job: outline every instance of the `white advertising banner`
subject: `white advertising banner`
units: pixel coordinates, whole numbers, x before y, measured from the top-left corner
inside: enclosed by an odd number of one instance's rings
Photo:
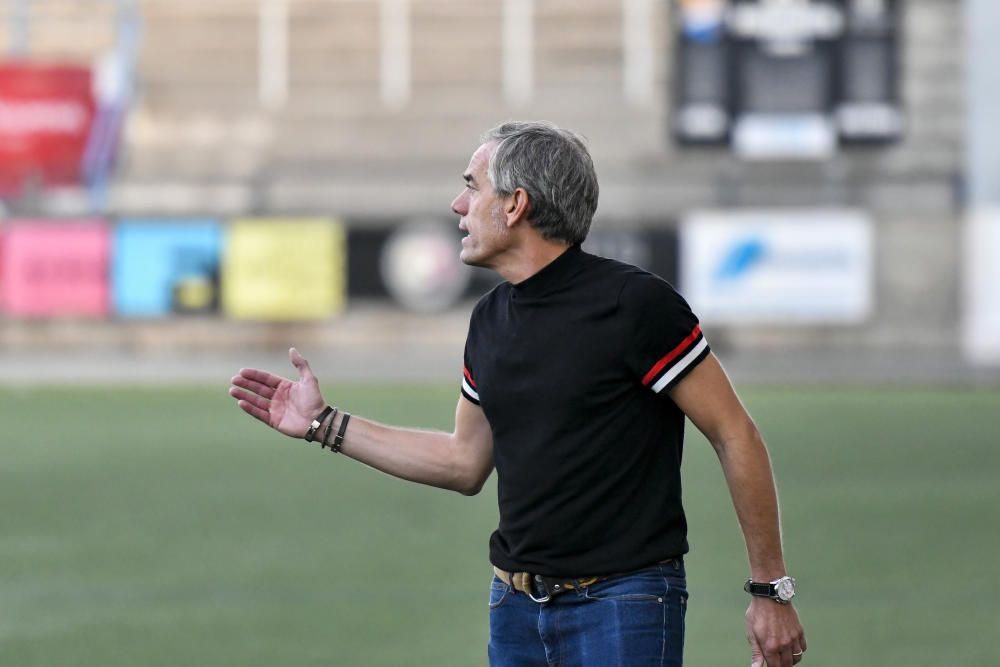
[[[707,323],[736,324],[763,323],[794,324],[857,323],[865,320],[872,311],[873,269],[873,231],[870,219],[860,211],[837,209],[697,211],[683,220],[680,237],[681,290],[698,316]]]
[[[986,364],[1000,364],[1000,209],[990,209],[971,213],[966,223],[964,275],[964,304],[963,341],[966,357],[972,362]]]

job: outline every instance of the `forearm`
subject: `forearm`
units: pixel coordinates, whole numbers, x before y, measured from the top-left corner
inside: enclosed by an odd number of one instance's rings
[[[738,399],[717,359],[712,354],[687,376],[669,395],[712,444],[720,460],[746,543],[752,578],[756,581],[772,581],[787,574],[782,553],[777,494],[767,449],[752,420]],[[752,665],[761,667],[766,659],[768,666],[797,664],[807,645],[794,606],[754,596],[747,613],[747,635],[752,647]]]
[[[769,581],[786,574],[782,551],[779,513],[776,489],[767,449],[759,433],[750,423],[744,431],[733,437],[713,444],[720,460],[746,544],[752,579],[758,581]]]
[[[477,476],[472,463],[462,450],[455,434],[435,431],[386,426],[362,417],[352,415],[345,431],[341,453],[380,471],[395,477],[418,483],[455,491],[468,495],[477,493],[482,483]],[[344,416],[341,411],[334,418],[329,441],[339,431]],[[319,433],[325,433],[325,422]]]

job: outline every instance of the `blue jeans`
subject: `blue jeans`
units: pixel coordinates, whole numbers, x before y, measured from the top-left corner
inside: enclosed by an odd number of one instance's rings
[[[688,597],[683,560],[676,559],[561,594],[546,603],[537,603],[494,576],[490,598],[490,639],[488,649],[490,667],[681,667],[683,660],[684,621]]]

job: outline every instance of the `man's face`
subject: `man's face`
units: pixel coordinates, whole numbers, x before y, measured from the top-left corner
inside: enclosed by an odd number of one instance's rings
[[[495,265],[495,259],[507,248],[509,237],[502,210],[503,199],[497,196],[487,173],[490,158],[496,146],[496,142],[490,142],[479,147],[473,155],[463,177],[466,183],[465,187],[452,203],[452,210],[460,216],[459,229],[468,234],[462,240],[461,260],[468,265],[491,267]]]

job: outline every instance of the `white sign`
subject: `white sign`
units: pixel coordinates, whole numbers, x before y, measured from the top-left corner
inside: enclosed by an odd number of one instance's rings
[[[700,212],[691,215],[682,223],[680,239],[681,290],[701,320],[711,323],[856,323],[864,321],[872,311],[872,282],[873,244],[871,223],[865,214],[850,210],[808,209],[804,210],[755,210]]]
[[[756,38],[775,41],[829,38],[838,36],[843,32],[845,20],[841,9],[830,4],[791,0],[783,2],[764,2],[737,4],[729,11],[728,22],[734,33],[745,38]]]
[[[970,362],[1000,364],[1000,209],[974,212],[966,222],[964,276],[964,351]]]
[[[789,159],[816,160],[828,158],[835,153],[837,145],[835,129],[831,119],[824,113],[783,114],[771,113],[745,113],[738,117],[733,129],[732,145],[737,155],[748,160],[766,160]]]

